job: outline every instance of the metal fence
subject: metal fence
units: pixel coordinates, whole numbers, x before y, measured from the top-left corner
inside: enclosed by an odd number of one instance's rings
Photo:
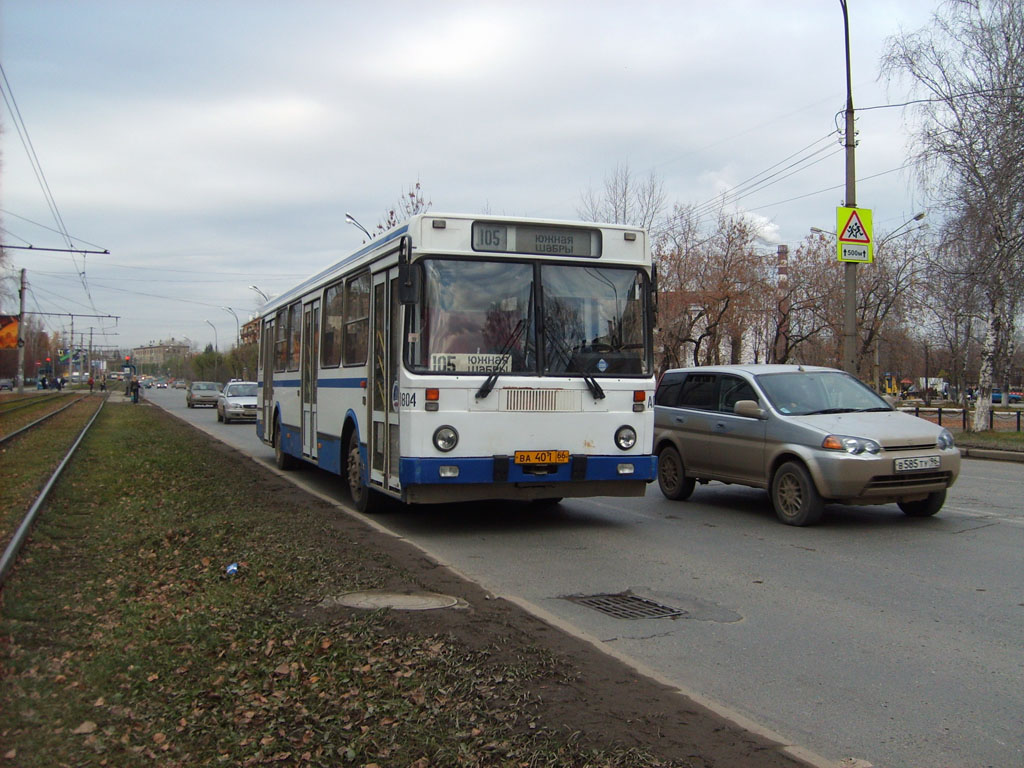
[[[966,430],[972,411],[958,407],[951,408],[914,406],[913,408],[900,408],[904,411],[942,426]],[[1021,410],[1006,411],[989,410],[989,429],[996,431],[1012,431],[1021,432]]]

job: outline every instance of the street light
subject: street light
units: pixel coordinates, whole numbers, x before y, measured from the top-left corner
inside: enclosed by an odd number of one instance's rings
[[[355,226],[363,232],[369,239],[373,239],[372,235],[349,213],[345,212],[345,218],[346,222],[351,224]]]
[[[877,247],[881,249],[881,246],[895,237],[905,235],[922,228],[927,227],[927,224],[919,228],[913,229],[900,233],[900,230],[916,221],[920,221],[925,218],[926,214],[925,211],[917,214],[902,224],[890,233],[878,243]]]
[[[215,338],[215,353],[218,352],[219,345],[218,344],[218,340],[217,331],[215,325],[208,319],[204,321],[214,330]]]
[[[248,288],[256,292],[263,298],[264,302],[269,303],[270,297],[263,291],[255,285],[249,285]]]
[[[240,329],[238,317],[236,313],[232,308],[227,306],[220,307],[228,312],[235,318],[236,324],[236,348],[240,347]]]

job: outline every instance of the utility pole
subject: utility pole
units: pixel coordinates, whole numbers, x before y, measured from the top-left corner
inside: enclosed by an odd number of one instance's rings
[[[19,395],[24,393],[24,366],[25,346],[26,342],[25,335],[25,307],[26,285],[26,269],[22,268],[20,278],[19,301],[19,321],[17,346],[18,350],[17,357],[17,382]]]
[[[777,333],[771,362],[778,363],[783,361],[788,351],[790,324],[789,314],[791,307],[789,298],[788,261],[788,246],[780,243],[777,247],[777,294],[779,318]]]
[[[839,0],[843,12],[844,22],[846,65],[847,104],[845,114],[845,138],[846,164],[845,207],[856,208],[855,135],[855,127],[850,57],[850,42],[847,0]],[[847,261],[844,264],[845,273],[844,278],[845,287],[844,308],[843,358],[843,370],[857,377],[856,353],[857,339],[857,262]]]

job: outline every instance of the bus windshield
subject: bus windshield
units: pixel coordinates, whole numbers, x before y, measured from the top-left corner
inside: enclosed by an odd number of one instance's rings
[[[430,259],[422,261],[423,299],[410,333],[408,359],[413,370],[434,372],[569,375],[649,375],[648,357],[645,343],[646,295],[643,271],[631,268],[613,268],[566,264]]]

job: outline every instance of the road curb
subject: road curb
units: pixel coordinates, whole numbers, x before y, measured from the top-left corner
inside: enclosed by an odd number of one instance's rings
[[[970,447],[960,447],[961,456],[965,458],[973,458],[1024,463],[1024,452]]]

